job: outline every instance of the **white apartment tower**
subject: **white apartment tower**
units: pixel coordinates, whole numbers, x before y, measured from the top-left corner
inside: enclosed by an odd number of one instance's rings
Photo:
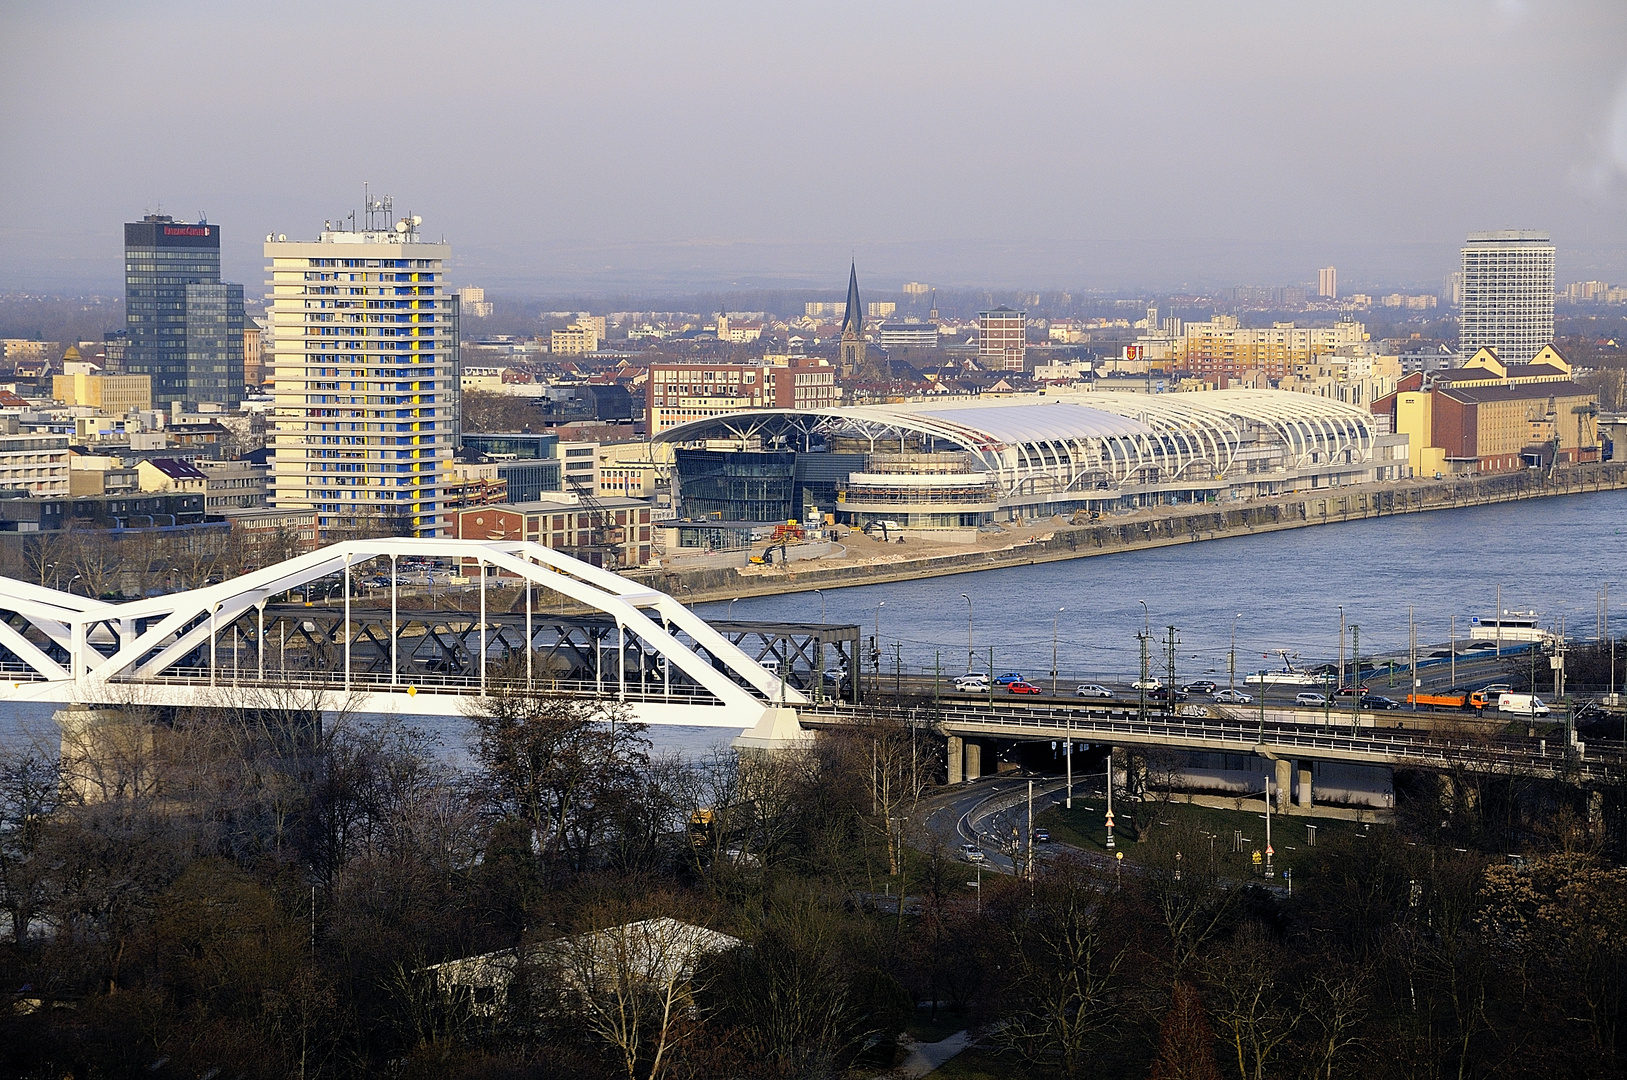
[[[390,199],[368,197],[364,228],[329,221],[314,243],[268,236],[265,249],[270,275],[269,319],[273,329],[274,396],[272,498],[277,509],[315,509],[323,539],[385,534],[433,537],[451,534],[444,495],[459,437],[458,302],[444,275],[450,245],[422,241],[417,217],[394,218]]]
[[[1318,269],[1318,297],[1336,300],[1338,295],[1337,274],[1336,266]]]
[[[1522,231],[1471,232],[1462,251],[1462,287],[1460,319],[1460,355],[1466,358],[1482,347],[1492,347],[1505,364],[1525,364],[1554,339],[1554,273],[1555,248],[1545,233]]]

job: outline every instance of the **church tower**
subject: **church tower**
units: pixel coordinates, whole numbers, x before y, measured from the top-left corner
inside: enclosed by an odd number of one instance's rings
[[[842,376],[851,376],[864,364],[866,356],[866,344],[863,334],[863,313],[856,276],[856,262],[850,266],[850,280],[844,318],[841,328],[839,351],[839,371]]]

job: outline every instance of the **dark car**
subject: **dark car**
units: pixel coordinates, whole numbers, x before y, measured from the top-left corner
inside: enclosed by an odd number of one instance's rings
[[[1378,711],[1388,711],[1402,709],[1401,703],[1386,696],[1369,694],[1362,696],[1359,700],[1359,706],[1363,709]]]
[[[1187,700],[1188,695],[1185,691],[1178,689],[1173,690],[1163,687],[1155,689],[1150,689],[1146,691],[1147,700],[1160,702],[1169,701],[1179,702]]]
[[[1041,687],[1020,679],[1006,683],[1008,691],[1014,694],[1032,694],[1037,695],[1042,693]]]
[[[1182,686],[1181,690],[1187,693],[1212,694],[1217,688],[1217,683],[1211,680],[1200,680],[1188,683]]]
[[[1051,838],[1048,828],[1036,828],[1033,832],[1033,840],[1037,843],[1046,843],[1050,842]]]
[[[1356,696],[1358,692],[1362,695],[1368,695],[1369,689],[1366,685],[1360,686],[1348,685],[1338,688],[1335,692],[1335,696],[1344,697]]]

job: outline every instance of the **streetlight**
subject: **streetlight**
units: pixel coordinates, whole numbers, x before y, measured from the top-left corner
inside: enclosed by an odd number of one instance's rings
[[[886,600],[877,603],[875,618],[875,636],[873,642],[873,665],[876,673],[879,678],[880,647],[879,620],[881,608],[885,606]]]
[[[1144,633],[1140,636],[1141,650],[1141,661],[1140,678],[1138,683],[1139,693],[1139,709],[1138,716],[1144,722],[1147,718],[1148,651],[1150,639],[1150,614],[1145,600],[1138,600],[1144,611]]]
[[[726,621],[732,620],[732,608],[734,603],[738,601],[739,597],[735,597],[730,599],[729,603],[726,609]]]
[[[1053,652],[1052,665],[1053,697],[1057,692],[1058,667],[1057,660],[1057,639],[1059,614],[1065,611],[1065,607],[1059,607],[1053,615]]]
[[[966,592],[960,595],[968,602],[968,657],[967,670],[968,674],[972,673],[974,665],[973,612],[973,600]]]
[[[1342,605],[1337,605],[1340,616],[1340,624],[1338,644],[1338,657],[1337,661],[1338,683],[1339,688],[1343,688],[1345,683],[1344,650],[1346,623]]]
[[[826,620],[826,600],[822,589],[816,589],[814,590],[819,597],[821,605],[821,614],[820,621],[823,625]]]
[[[1234,619],[1231,635],[1231,642],[1229,658],[1229,688],[1235,693],[1235,672],[1236,654],[1235,650],[1237,621],[1242,617],[1242,613],[1238,613]]]

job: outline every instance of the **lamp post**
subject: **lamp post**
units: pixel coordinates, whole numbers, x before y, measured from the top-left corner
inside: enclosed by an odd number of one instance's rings
[[[1229,687],[1235,694],[1236,652],[1236,630],[1237,624],[1243,613],[1239,613],[1235,616],[1232,629],[1229,659]]]
[[[1150,612],[1144,600],[1138,600],[1144,611],[1144,632],[1140,635],[1141,655],[1140,679],[1138,683],[1139,691],[1139,705],[1138,718],[1144,722],[1147,718],[1147,708],[1148,652],[1150,637]]]
[[[1338,677],[1338,687],[1342,689],[1345,684],[1345,669],[1344,665],[1345,649],[1345,639],[1346,623],[1342,605],[1337,605],[1340,617],[1340,627],[1339,631],[1337,669]]]
[[[1065,612],[1065,607],[1059,607],[1053,615],[1053,646],[1052,667],[1053,697],[1057,692],[1058,668],[1057,659],[1057,647],[1058,621],[1060,613]]]
[[[814,589],[819,598],[821,606],[821,614],[820,621],[823,625],[826,620],[826,599],[822,589]]]
[[[972,673],[974,664],[973,614],[974,610],[972,598],[966,592],[960,595],[968,602],[968,651],[967,674]],[[989,675],[992,679],[992,670]]]
[[[732,620],[732,608],[734,603],[738,601],[739,597],[731,598],[726,609],[726,621]]]
[[[879,679],[880,645],[879,622],[881,608],[887,603],[883,600],[877,603],[875,618],[875,636],[873,644],[873,666]]]

